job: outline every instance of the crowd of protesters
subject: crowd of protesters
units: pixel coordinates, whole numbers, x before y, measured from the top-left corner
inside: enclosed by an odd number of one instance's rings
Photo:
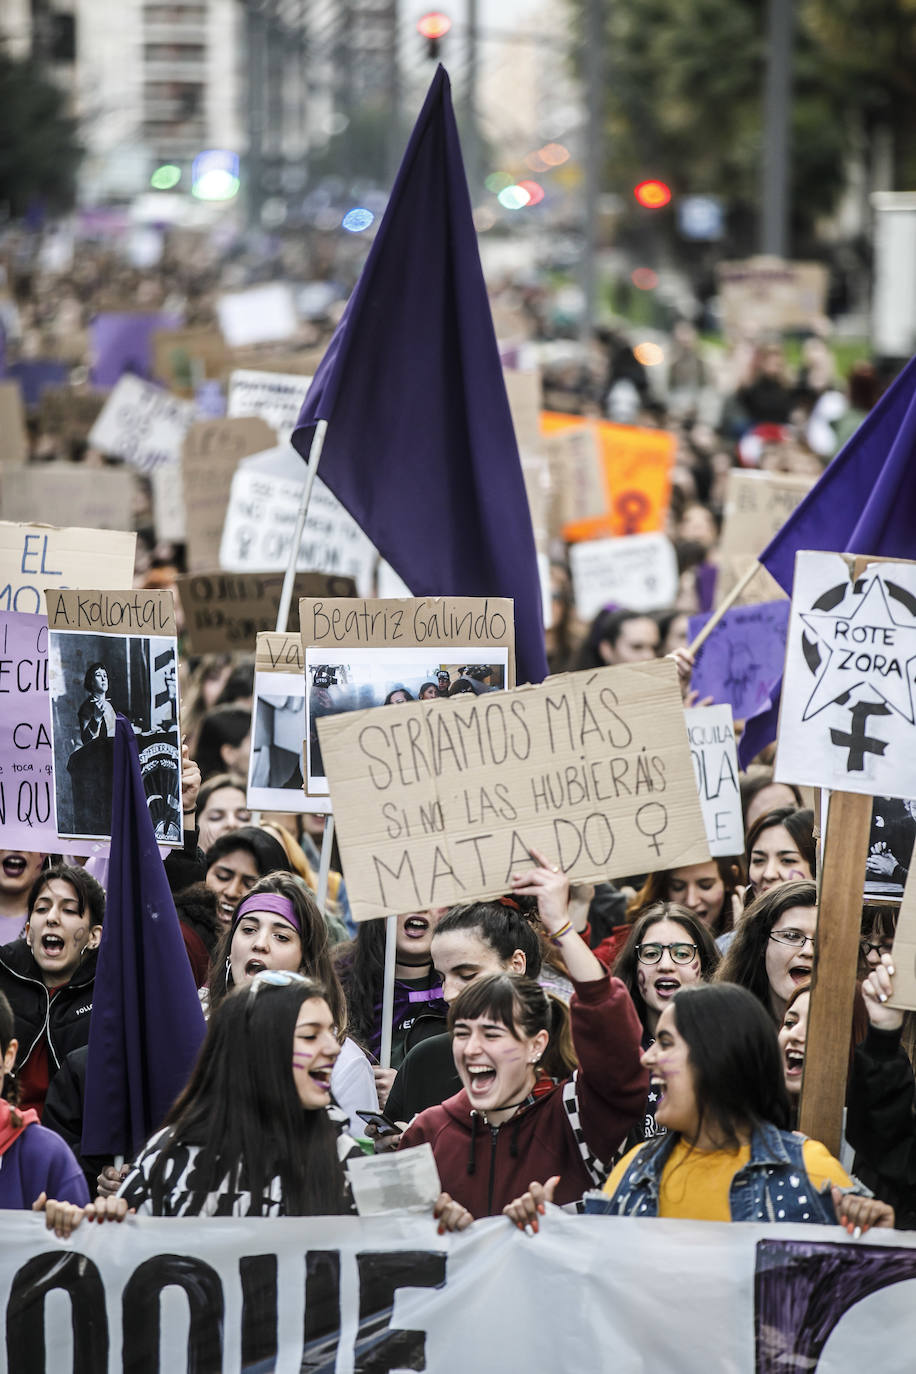
[[[315,902],[324,817],[251,813],[246,799],[254,656],[184,656],[181,667],[186,842],[165,864],[191,967],[209,1020],[206,1038],[190,1079],[151,1140],[126,1164],[80,1153],[89,1031],[106,893],[84,866],[49,855],[0,851],[0,1208],[45,1208],[48,1224],[64,1236],[85,1217],[342,1215],[354,1210],[345,1167],[354,1153],[431,1144],[444,1190],[433,1211],[440,1231],[502,1213],[528,1232],[537,1231],[549,1202],[613,1215],[916,1226],[916,1015],[892,1010],[894,908],[863,902],[860,978],[851,1026],[844,1161],[795,1131],[817,931],[818,847],[810,796],[775,780],[766,754],[742,778],[746,852],[648,875],[608,872],[601,884],[571,887],[553,854],[536,854],[497,900],[398,916],[391,1064],[381,1065],[384,921],[353,924],[336,847],[324,911]],[[794,371],[782,340],[749,333],[729,350],[710,350],[684,320],[669,335],[663,385],[637,358],[624,325],[544,366],[544,407],[669,429],[678,437],[668,521],[682,576],[675,604],[652,616],[609,604],[589,626],[577,621],[563,547],[554,548],[548,661],[553,671],[644,661],[672,652],[688,674],[686,616],[710,607],[727,472],[736,465],[817,476],[880,394],[882,376],[865,358],[840,378],[822,328],[801,341]],[[215,293],[256,277],[244,255],[227,264],[200,251],[141,272],[91,244],[63,270],[40,265],[25,238],[6,241],[6,364],[49,355],[67,360],[71,388],[86,389],[87,324],[98,309],[165,309],[192,325],[212,325]],[[182,568],[183,549],[159,541],[140,493],[138,583],[169,586]],[[105,464],[80,436],[43,427],[37,405],[29,412],[29,460]],[[526,319],[535,340],[549,331],[538,294],[504,285],[500,301]],[[296,346],[322,346],[334,314],[305,326]]]

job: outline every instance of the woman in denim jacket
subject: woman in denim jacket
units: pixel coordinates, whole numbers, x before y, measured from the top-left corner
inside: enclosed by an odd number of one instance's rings
[[[678,1218],[697,1220],[845,1224],[850,1231],[875,1225],[894,1226],[894,1210],[865,1194],[821,1144],[788,1130],[790,1107],[775,1030],[765,1009],[750,992],[734,984],[682,988],[659,1018],[656,1040],[642,1058],[663,1095],[655,1116],[668,1133],[629,1152],[614,1169],[601,1193],[588,1195],[586,1210],[611,1215]],[[547,1190],[535,1187],[505,1210],[517,1224],[527,1225],[553,1193],[548,1183]]]

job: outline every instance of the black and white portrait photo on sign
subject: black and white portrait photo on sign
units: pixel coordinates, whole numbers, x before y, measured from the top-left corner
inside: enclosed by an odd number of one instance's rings
[[[481,694],[506,688],[509,648],[489,646],[485,663],[480,662],[480,647],[435,646],[418,648],[342,648],[335,657],[326,646],[307,647],[305,661],[306,709],[305,725],[308,742],[308,792],[327,795],[330,789],[325,775],[316,723],[320,717],[420,700],[436,701],[464,693]]]
[[[49,667],[57,827],[60,837],[103,840],[110,837],[112,790],[113,742],[116,715],[126,716],[135,731],[144,786],[157,840],[168,846],[182,843],[182,820],[177,683],[177,646],[175,638],[50,630],[49,635]]]
[[[863,566],[851,555],[805,551],[797,554],[781,702],[775,773],[778,780],[876,796],[902,798],[916,796],[916,562],[874,562]]]
[[[872,813],[864,892],[867,898],[897,901],[902,899],[916,839],[916,800],[875,796]]]
[[[248,804],[254,810],[274,810],[288,812],[302,812],[309,808],[303,789],[302,748],[305,735],[305,678],[300,674],[257,671],[255,680],[248,787]]]

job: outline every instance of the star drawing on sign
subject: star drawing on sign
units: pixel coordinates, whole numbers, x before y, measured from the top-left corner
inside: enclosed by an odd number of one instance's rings
[[[882,579],[876,574],[851,613],[814,611],[800,614],[802,621],[817,639],[825,653],[820,672],[802,717],[805,721],[855,689],[865,685],[894,711],[912,724],[914,717],[911,667],[916,659],[916,625],[903,625],[894,619]]]

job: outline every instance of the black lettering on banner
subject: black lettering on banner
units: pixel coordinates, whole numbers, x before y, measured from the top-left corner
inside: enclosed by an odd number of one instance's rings
[[[241,1340],[242,1368],[246,1370],[256,1366],[263,1368],[273,1367],[278,1351],[277,1277],[278,1263],[275,1253],[239,1258],[239,1269],[242,1292],[242,1321]]]
[[[83,1254],[55,1250],[32,1258],[18,1270],[12,1282],[7,1308],[6,1335],[7,1369],[18,1374],[65,1374],[58,1364],[48,1367],[45,1345],[45,1300],[48,1293],[56,1289],[64,1290],[70,1298],[73,1353],[72,1374],[98,1374],[108,1367],[109,1338],[104,1286],[96,1265]]]
[[[123,1368],[131,1374],[160,1374],[160,1302],[162,1290],[170,1286],[180,1287],[186,1294],[189,1310],[187,1374],[207,1374],[222,1367],[224,1306],[222,1286],[217,1270],[203,1261],[185,1256],[162,1254],[145,1261],[136,1268],[123,1291],[123,1337],[122,1354]]]
[[[335,1250],[322,1251],[309,1251],[306,1256],[306,1293],[302,1359],[299,1374],[333,1374],[336,1363],[341,1323],[340,1304],[340,1252]]]
[[[395,1294],[399,1288],[443,1288],[446,1281],[446,1254],[429,1251],[402,1251],[398,1252],[364,1252],[356,1255],[360,1281],[360,1326],[355,1349],[354,1374],[388,1374],[397,1370],[422,1371],[426,1369],[426,1332],[416,1330],[392,1330],[389,1325]]]
[[[406,866],[409,876],[413,894],[417,906],[411,909],[421,910],[428,906],[421,898],[412,861],[409,852],[405,849],[402,853],[397,869],[391,868],[375,855],[373,855],[373,862],[378,883],[380,904],[393,907],[398,898],[392,899],[386,896],[385,880],[382,871],[397,884],[401,880],[401,876]]]
[[[764,1240],[757,1243],[754,1289],[755,1303],[755,1374],[782,1374],[789,1366],[815,1374],[824,1347],[841,1318],[858,1302],[888,1286],[916,1278],[916,1249],[823,1242]],[[904,1352],[910,1344],[901,1330],[901,1368],[908,1367],[910,1357]]]

